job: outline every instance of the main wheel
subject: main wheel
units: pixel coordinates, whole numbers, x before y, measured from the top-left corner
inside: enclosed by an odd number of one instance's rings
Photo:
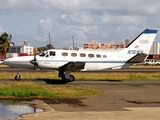
[[[66,82],[73,82],[75,79],[76,78],[72,75],[71,74],[68,80],[67,78],[66,80],[65,75],[64,73],[61,77],[62,80]]]
[[[76,78],[72,75],[70,75],[69,82],[73,82],[75,79]]]
[[[15,77],[15,80],[20,81],[21,79],[21,77],[18,73]]]

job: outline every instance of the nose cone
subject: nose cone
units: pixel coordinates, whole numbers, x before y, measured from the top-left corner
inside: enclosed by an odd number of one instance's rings
[[[7,59],[3,61],[3,64],[8,65],[10,65],[11,62],[10,59]]]
[[[3,60],[0,60],[0,64],[4,63],[3,62]]]
[[[11,67],[20,68],[33,68],[33,66],[29,61],[33,59],[33,56],[22,56],[24,57],[20,57],[10,58],[3,61],[3,64],[7,65]]]
[[[8,66],[13,67],[14,65],[13,66],[14,60],[14,58],[11,58],[4,60],[3,63],[4,64]]]

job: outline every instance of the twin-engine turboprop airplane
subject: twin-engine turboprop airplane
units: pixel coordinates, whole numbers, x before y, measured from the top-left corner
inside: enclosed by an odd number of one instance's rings
[[[62,78],[62,80],[66,81],[70,81],[70,82],[75,80],[75,78],[71,73],[71,72],[76,71],[98,71],[108,69],[114,69],[127,68],[132,64],[143,62],[146,58],[150,50],[155,37],[158,30],[154,30],[146,29],[139,35],[125,48],[124,49],[117,52],[113,52],[105,50],[77,50],[79,51],[73,50],[59,50],[53,49],[45,51],[37,55],[33,56],[26,56],[13,58],[5,59],[3,63],[9,66],[19,68],[23,68],[36,69],[34,68],[45,69],[58,70],[59,72],[58,76]],[[18,73],[15,77],[16,81],[21,79],[21,77]]]

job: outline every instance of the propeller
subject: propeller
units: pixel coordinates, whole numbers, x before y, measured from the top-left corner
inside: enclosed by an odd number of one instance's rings
[[[34,65],[34,69],[38,68],[38,64],[37,60],[36,55],[34,55],[34,59],[29,62]]]

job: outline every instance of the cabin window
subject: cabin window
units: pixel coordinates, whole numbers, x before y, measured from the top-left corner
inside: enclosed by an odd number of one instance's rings
[[[82,53],[80,53],[80,57],[86,57],[86,54]]]
[[[101,55],[100,54],[96,54],[97,59],[98,58],[101,58]]]
[[[55,56],[55,51],[50,51],[50,56]]]
[[[72,58],[73,57],[76,57],[77,55],[77,53],[71,53]]]
[[[89,59],[90,58],[93,58],[94,56],[94,54],[88,54]]]
[[[68,56],[68,53],[67,52],[63,52],[62,55],[63,56]]]
[[[105,55],[103,55],[103,58],[107,58],[107,56]]]
[[[43,57],[49,52],[46,51],[42,51],[44,52],[39,53],[39,56]]]

